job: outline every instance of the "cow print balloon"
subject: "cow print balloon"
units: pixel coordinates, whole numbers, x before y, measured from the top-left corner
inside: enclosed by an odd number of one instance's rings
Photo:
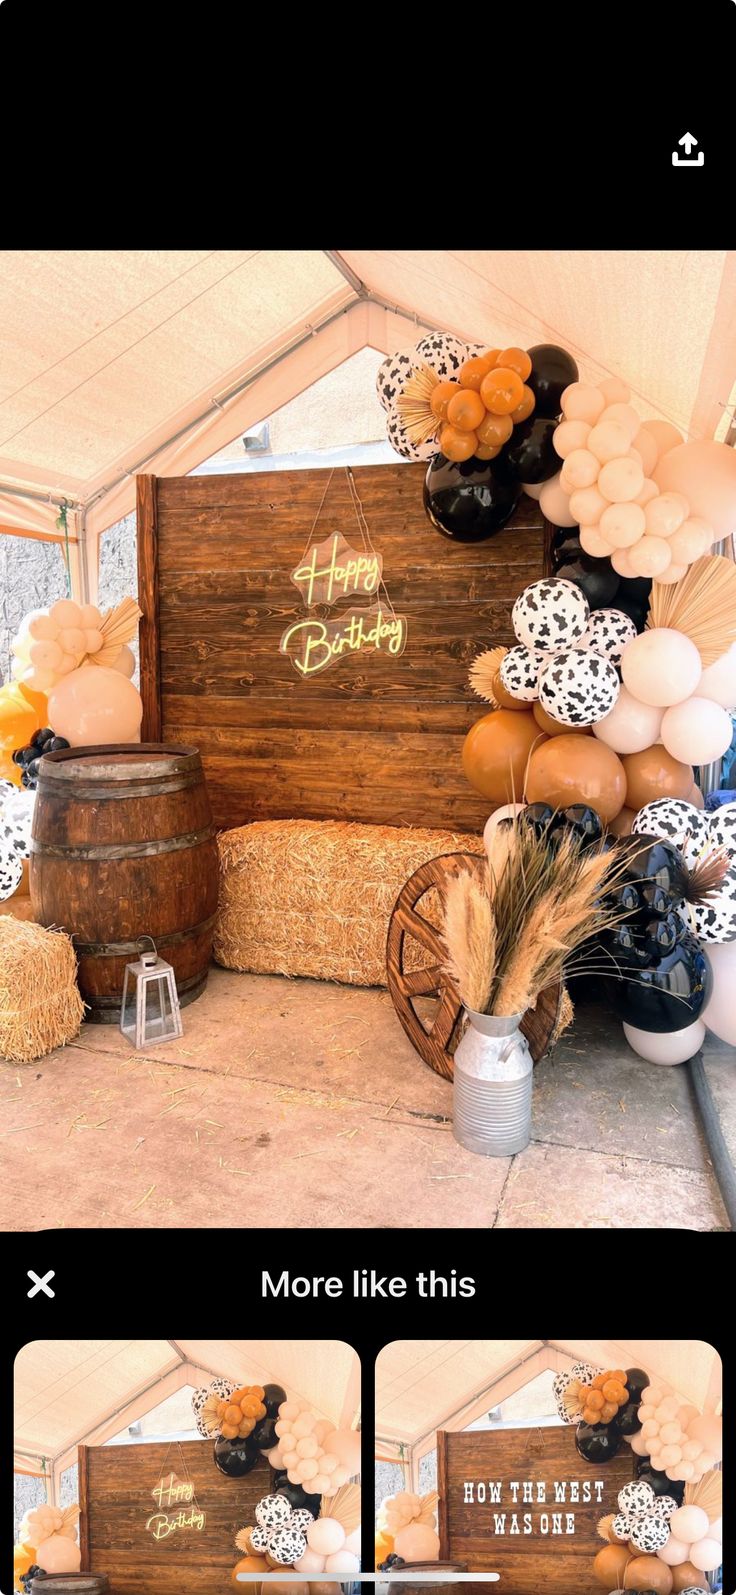
[[[650,1484],[642,1481],[632,1481],[622,1487],[617,1499],[619,1508],[623,1513],[636,1514],[647,1512],[653,1504],[655,1499],[655,1493]]]
[[[687,864],[692,868],[711,846],[711,830],[707,815],[685,800],[669,798],[660,798],[646,804],[638,813],[632,825],[632,834],[656,836],[676,847],[683,855]]]
[[[510,695],[521,701],[532,702],[539,698],[539,679],[553,656],[548,652],[519,645],[511,649],[505,654],[499,671],[501,682]]]
[[[292,1509],[287,1497],[277,1494],[269,1494],[259,1500],[255,1508],[256,1523],[261,1527],[271,1532],[285,1526],[290,1521]]]
[[[23,863],[21,855],[13,847],[6,844],[0,851],[0,900],[6,899],[13,895],[21,881],[23,873]]]
[[[550,715],[565,725],[591,725],[602,719],[611,709],[619,694],[620,684],[615,667],[600,656],[584,648],[573,648],[555,655],[542,674],[539,686],[540,702]]]
[[[268,1555],[281,1566],[290,1566],[301,1558],[305,1553],[307,1546],[307,1541],[304,1534],[288,1525],[273,1532],[268,1542]]]
[[[580,646],[589,648],[615,665],[620,663],[626,645],[638,635],[636,626],[629,616],[614,608],[603,608],[593,612]]]
[[[428,364],[435,372],[440,380],[453,380],[457,378],[461,367],[469,357],[469,350],[467,345],[454,335],[441,333],[433,333],[420,340],[416,347],[416,354],[421,362]]]
[[[527,646],[552,651],[574,646],[584,635],[589,623],[590,611],[588,602],[578,586],[569,581],[553,578],[544,578],[531,584],[517,597],[512,610],[512,624],[519,642]]]
[[[722,943],[736,940],[736,868],[730,868],[715,894],[702,903],[684,904],[679,912],[699,940],[705,943]]]
[[[387,434],[389,442],[395,451],[403,457],[412,461],[426,461],[432,459],[439,451],[439,446],[436,439],[432,438],[424,442],[416,444],[410,440],[404,429],[402,421],[395,410],[389,410],[387,414]]]
[[[387,356],[379,368],[376,377],[376,388],[378,397],[384,409],[389,410],[395,400],[401,393],[405,384],[417,363],[416,351],[412,349]]]
[[[736,864],[736,804],[732,803],[722,806],[710,815],[709,826],[711,843],[714,848],[725,848]]]
[[[577,1416],[570,1416],[565,1407],[563,1398],[571,1382],[575,1381],[588,1385],[596,1375],[599,1370],[592,1365],[584,1362],[576,1362],[568,1369],[557,1374],[553,1381],[553,1394],[558,1415],[564,1423],[578,1422]]]
[[[655,1554],[668,1542],[670,1535],[669,1521],[663,1516],[653,1512],[643,1514],[637,1517],[630,1533],[631,1543],[640,1551],[645,1554]]]

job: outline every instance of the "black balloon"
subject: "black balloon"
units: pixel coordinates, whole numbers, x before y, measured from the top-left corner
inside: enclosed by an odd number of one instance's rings
[[[539,484],[554,476],[560,468],[560,458],[552,445],[557,423],[555,419],[533,413],[527,420],[515,425],[510,439],[504,450],[504,457],[517,479],[522,483]]]
[[[709,961],[695,936],[685,929],[673,948],[659,959],[653,957],[643,965],[626,964],[623,977],[607,977],[605,983],[610,1002],[621,1019],[637,1028],[651,1032],[664,1033],[685,1028],[699,1017],[711,993],[712,977]],[[609,946],[604,935],[604,945]]]
[[[554,807],[542,802],[537,802],[528,805],[521,811],[520,818],[521,823],[534,831],[538,839],[549,833],[555,814]]]
[[[656,837],[638,834],[620,839],[620,851],[627,856],[625,881],[634,886],[638,893],[642,912],[659,916],[667,915],[676,904],[683,901],[687,880],[687,873],[683,857],[674,846]]]
[[[620,1408],[616,1416],[616,1423],[622,1435],[629,1436],[639,1432],[641,1425],[638,1415],[640,1403],[640,1397],[638,1395],[627,1403],[624,1407]]]
[[[436,529],[449,538],[463,542],[477,542],[488,538],[503,527],[512,515],[521,493],[521,487],[503,463],[500,455],[496,461],[482,462],[474,458],[466,462],[453,463],[440,454],[430,462],[425,482],[423,500],[426,514]]]
[[[581,551],[573,557],[554,564],[554,574],[575,583],[581,590],[587,599],[591,609],[615,606],[620,579],[607,558],[594,558]]]
[[[641,1399],[641,1393],[650,1383],[650,1377],[642,1368],[631,1368],[626,1371],[626,1383],[631,1401],[636,1398]]]
[[[567,386],[578,380],[578,368],[574,358],[565,350],[550,343],[532,347],[527,352],[532,362],[532,371],[526,382],[535,395],[535,413],[540,416],[555,417],[560,414],[562,393]]]
[[[275,1431],[275,1420],[269,1416],[257,1422],[249,1438],[254,1446],[261,1452],[277,1447],[279,1437]]]
[[[617,1454],[621,1444],[621,1436],[615,1422],[608,1425],[592,1425],[580,1422],[576,1431],[576,1448],[583,1459],[595,1465],[608,1462]]]
[[[245,1440],[241,1439],[229,1440],[219,1435],[215,1443],[214,1452],[214,1461],[219,1470],[231,1478],[240,1478],[249,1473],[256,1465],[260,1459],[258,1449],[250,1445],[250,1437]]]
[[[649,1457],[636,1458],[637,1479],[650,1484],[656,1495],[671,1495],[681,1506],[684,1496],[685,1486],[683,1482],[670,1480],[665,1472],[652,1469]]]
[[[279,1407],[287,1398],[286,1391],[278,1383],[270,1383],[263,1387],[264,1393],[263,1400],[266,1407],[267,1417],[275,1419],[278,1417],[278,1411]]]
[[[559,811],[555,821],[554,830],[558,832],[572,831],[584,849],[598,844],[603,836],[603,827],[598,813],[592,808],[583,804],[574,804]]]
[[[292,1484],[285,1473],[277,1475],[278,1482],[274,1485],[274,1493],[285,1496],[294,1511],[304,1507],[311,1512],[315,1518],[320,1515],[321,1503],[321,1496],[317,1494],[309,1494],[300,1484]]]

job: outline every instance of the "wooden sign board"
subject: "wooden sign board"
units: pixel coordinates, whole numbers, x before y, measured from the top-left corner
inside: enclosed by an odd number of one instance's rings
[[[254,1524],[254,1506],[271,1488],[271,1470],[264,1458],[243,1479],[229,1479],[214,1465],[213,1442],[190,1442],[117,1446],[79,1447],[80,1539],[83,1571],[108,1574],[111,1595],[217,1595],[230,1586],[230,1575],[241,1554],[233,1544],[238,1530]],[[194,1486],[197,1507],[205,1519],[202,1529],[185,1525],[157,1539],[148,1521],[162,1514],[153,1493],[160,1480],[173,1472],[181,1480],[185,1474]],[[168,1508],[171,1520],[179,1514],[176,1506]],[[191,1517],[191,1507],[185,1502],[184,1518]]]
[[[585,1595],[596,1590],[591,1561],[603,1544],[595,1529],[600,1517],[617,1510],[617,1493],[634,1475],[632,1452],[626,1444],[610,1463],[591,1467],[576,1452],[574,1426],[557,1427],[437,1434],[440,1557],[466,1563],[470,1572],[499,1572],[498,1595],[539,1595],[539,1591],[559,1591],[561,1595]]]
[[[515,642],[510,621],[512,602],[525,585],[543,575],[544,523],[537,503],[524,494],[506,528],[477,545],[452,541],[433,529],[423,509],[424,465],[395,464],[353,470],[381,577],[381,588],[371,593],[372,569],[334,588],[306,589],[303,577],[313,543],[340,534],[352,548],[360,545],[346,473],[311,470],[137,479],[141,678],[145,740],[192,743],[202,755],[216,825],[229,828],[253,819],[312,818],[480,830],[490,804],[471,789],[462,773],[461,752],[465,734],[486,709],[468,688],[468,665],[482,648]],[[328,662],[322,642],[306,658],[306,632],[295,632],[308,612],[346,637],[345,612],[373,605],[379,595],[403,621],[401,635],[383,637],[380,648],[346,647]],[[328,599],[307,612],[304,599]]]

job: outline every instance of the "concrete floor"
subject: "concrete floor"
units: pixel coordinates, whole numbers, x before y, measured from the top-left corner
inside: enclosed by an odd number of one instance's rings
[[[623,1043],[618,1022],[596,1009],[583,1009],[555,1052],[535,1070],[534,1139],[527,1151],[509,1160],[482,1159],[457,1146],[450,1131],[451,1087],[422,1065],[397,1022],[388,993],[302,980],[238,975],[214,968],[205,995],[183,1011],[184,1037],[138,1056],[115,1028],[85,1025],[77,1041],[32,1065],[0,1064],[1,1152],[0,1227],[11,1231],[56,1228],[282,1227],[681,1228],[703,1231],[728,1228],[697,1120],[685,1069],[653,1067],[636,1058]],[[732,1101],[733,1050],[715,1045],[708,1053],[708,1071],[732,1153],[736,1153],[736,1109]]]

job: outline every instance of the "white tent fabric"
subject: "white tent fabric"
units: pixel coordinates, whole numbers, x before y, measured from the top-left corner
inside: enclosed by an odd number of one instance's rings
[[[584,377],[614,372],[627,379],[644,414],[672,419],[688,436],[713,436],[725,414],[736,372],[736,252],[434,251],[0,251],[0,529],[49,533],[61,499],[74,506],[72,529],[92,540],[133,506],[135,473],[184,474],[365,345],[387,352],[412,344],[426,327],[440,327],[491,346],[556,340],[574,351]]]
[[[34,1458],[64,1465],[78,1442],[102,1443],[189,1382],[197,1386],[219,1375],[243,1383],[279,1382],[290,1395],[301,1396],[316,1411],[339,1426],[352,1426],[359,1410],[360,1366],[356,1352],[343,1341],[303,1341],[35,1340],[22,1347],[15,1361],[15,1446],[17,1467],[25,1471]]]
[[[564,1369],[576,1360],[586,1360],[601,1368],[639,1367],[663,1381],[684,1399],[706,1411],[721,1410],[721,1362],[717,1353],[706,1341],[645,1340],[629,1341],[569,1340],[543,1341],[489,1340],[485,1341],[394,1341],[379,1353],[376,1365],[376,1436],[383,1455],[400,1444],[410,1450],[424,1440],[426,1451],[437,1428],[460,1430],[487,1409],[491,1392],[493,1405],[524,1386],[544,1368]]]

